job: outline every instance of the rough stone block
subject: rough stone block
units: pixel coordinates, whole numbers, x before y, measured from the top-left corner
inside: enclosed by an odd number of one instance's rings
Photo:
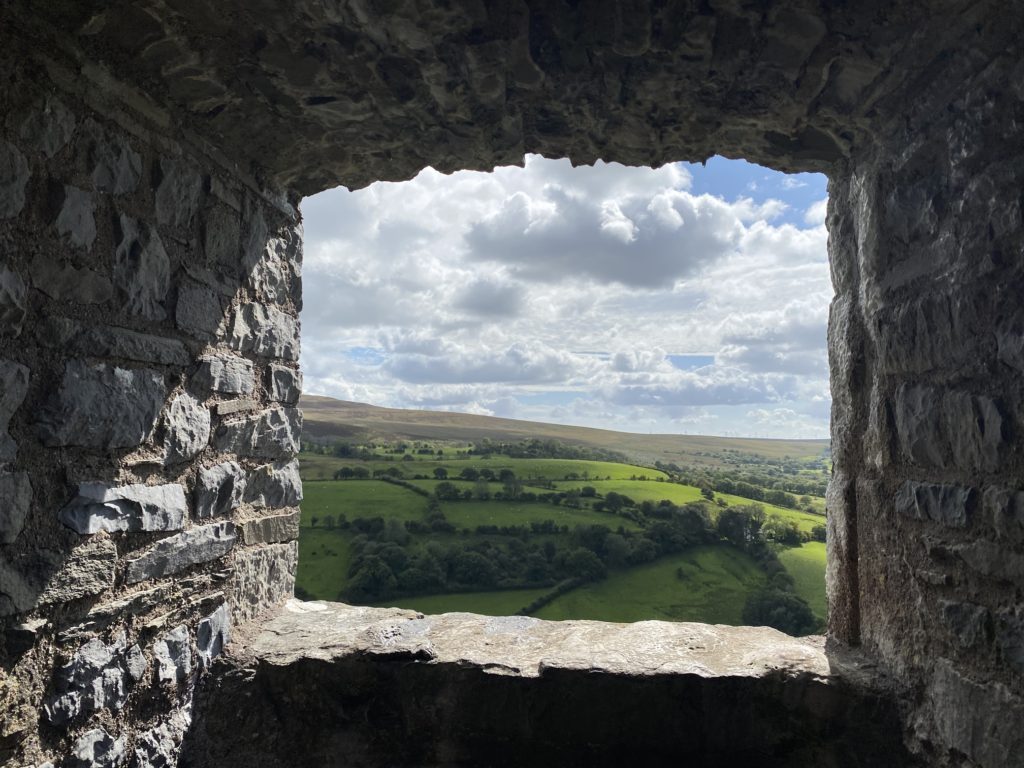
[[[126,743],[126,736],[114,738],[102,728],[98,728],[87,731],[75,741],[70,754],[62,764],[63,768],[116,768],[122,765],[124,759]]]
[[[257,401],[250,399],[240,399],[224,402],[220,402],[215,405],[216,413],[218,417],[223,417],[239,413],[255,411],[260,405]]]
[[[198,475],[195,491],[195,508],[197,517],[202,519],[224,515],[241,505],[246,484],[246,473],[237,463],[230,461],[207,468],[201,468]]]
[[[960,602],[941,600],[939,605],[945,625],[961,647],[965,649],[975,647],[987,639],[989,632],[989,610],[983,606],[967,602]]]
[[[299,370],[276,364],[269,364],[267,371],[268,384],[267,389],[271,399],[291,405],[297,403],[302,391],[302,375]]]
[[[20,213],[24,206],[26,197],[25,192],[31,173],[26,159],[15,146],[4,140],[0,139],[0,219],[12,218]]]
[[[276,307],[253,303],[247,303],[238,308],[231,326],[229,342],[231,347],[244,353],[251,353],[266,357],[296,361],[299,356],[298,323],[295,318]]]
[[[245,501],[259,507],[279,508],[297,506],[303,497],[298,460],[290,460],[264,465],[255,469],[249,474],[246,485]]]
[[[184,366],[192,359],[184,344],[180,341],[115,327],[86,328],[76,340],[75,345],[77,351],[98,356],[120,358],[141,362],[178,366]]]
[[[286,302],[292,296],[291,277],[293,265],[297,264],[296,251],[290,239],[279,237],[272,237],[267,240],[261,256],[253,265],[247,265],[247,284],[262,301],[279,304]]]
[[[99,638],[94,638],[86,643],[77,651],[69,662],[58,670],[56,676],[56,694],[46,702],[44,709],[47,718],[53,725],[62,725],[84,714],[103,709],[120,710],[127,701],[130,687],[138,678],[129,673],[129,658],[134,666],[141,655],[136,645],[134,652],[130,653],[123,634],[110,644],[104,644]]]
[[[30,372],[28,368],[12,361],[0,359],[0,463],[14,461],[17,455],[17,445],[9,433],[10,420],[23,402],[28,389]]]
[[[119,136],[114,136],[92,120],[86,120],[85,131],[88,138],[88,153],[92,180],[97,190],[117,195],[127,194],[136,190],[142,175],[142,159],[139,153],[135,152],[127,140]]]
[[[10,270],[5,266],[0,265],[0,336],[9,336],[16,337],[20,334],[26,313],[26,285],[19,274]]]
[[[200,358],[200,365],[193,378],[194,383],[205,390],[225,394],[249,395],[254,391],[254,375],[252,362],[246,359],[232,356],[211,356]]]
[[[59,512],[59,520],[80,534],[92,534],[102,531],[164,531],[181,530],[187,515],[187,504],[183,488],[179,484],[151,485],[136,484],[114,487],[98,482],[80,483],[75,498]]]
[[[293,541],[298,539],[299,532],[300,512],[296,511],[286,514],[254,519],[241,523],[242,538],[244,545],[270,544]]]
[[[1000,610],[996,615],[996,639],[1003,660],[1014,667],[1020,673],[1024,673],[1024,606],[1017,605]]]
[[[47,569],[48,574],[38,599],[39,605],[61,604],[71,601],[100,594],[113,586],[117,556],[117,548],[113,541],[108,539],[91,541],[76,547],[67,557],[55,558],[55,562]]]
[[[87,267],[76,268],[69,263],[49,258],[38,253],[30,264],[30,274],[33,287],[56,301],[68,301],[85,304],[96,304],[108,302],[113,297],[113,285],[107,277]]]
[[[160,682],[178,686],[186,682],[192,670],[192,654],[189,634],[185,625],[179,625],[163,636],[155,643],[153,652],[157,665],[157,677]]]
[[[237,212],[221,205],[214,205],[207,212],[203,226],[203,243],[208,262],[235,270],[240,256],[240,218]]]
[[[191,724],[190,709],[181,709],[174,712],[168,720],[153,728],[140,734],[135,743],[133,768],[177,768],[179,761],[179,748],[185,733]]]
[[[96,236],[96,227],[94,215],[95,206],[91,194],[85,191],[69,185],[64,185],[60,209],[54,224],[59,234],[66,238],[71,245],[87,249],[91,248]]]
[[[166,431],[165,444],[165,464],[173,464],[188,461],[204,450],[209,443],[211,431],[211,417],[209,409],[188,393],[182,393],[175,397],[167,411],[165,418]]]
[[[138,557],[128,561],[125,579],[127,583],[135,583],[176,573],[194,565],[218,559],[230,551],[236,540],[235,526],[229,522],[222,522],[195,528],[158,542]]]
[[[943,397],[943,419],[947,438],[953,458],[952,466],[969,471],[983,471],[990,472],[998,470],[1005,445],[1004,417],[1000,408],[992,398],[985,396],[977,396],[962,392],[952,392]]]
[[[0,544],[11,544],[17,539],[22,530],[31,505],[32,495],[32,488],[28,472],[21,471],[12,473],[0,472]]]
[[[992,526],[999,538],[1014,544],[1024,543],[1024,490],[998,486],[993,486],[985,490],[983,505],[986,519]]]
[[[946,526],[962,528],[966,526],[974,509],[978,494],[974,489],[955,485],[947,485],[906,481],[896,495],[896,508],[899,513],[907,517],[918,520],[930,520]]]
[[[272,408],[260,414],[224,424],[217,429],[214,443],[217,450],[234,453],[241,456],[274,459],[294,456],[298,452],[302,421],[300,412],[295,408]]]
[[[234,578],[231,603],[232,615],[237,622],[244,623],[272,607],[279,605],[294,595],[295,574],[298,555],[298,541],[240,549],[234,553]]]
[[[227,605],[222,604],[212,613],[200,621],[197,627],[196,644],[201,668],[207,668],[213,660],[221,654],[230,641],[231,625],[231,617]]]
[[[1019,554],[998,543],[983,539],[979,539],[966,544],[956,546],[951,549],[971,568],[978,573],[1005,582],[1018,585],[1024,583],[1024,554]]]
[[[894,405],[896,427],[901,447],[904,454],[919,465],[943,468],[946,463],[942,448],[945,442],[942,430],[942,412],[941,397],[931,388],[918,386],[910,387],[902,385],[897,392]]]
[[[122,214],[116,219],[114,278],[119,289],[123,293],[127,310],[151,320],[163,320],[167,314],[163,306],[170,284],[170,261],[158,233],[147,224]]]
[[[19,127],[19,138],[27,145],[35,147],[50,159],[65,146],[72,136],[76,122],[74,114],[55,96],[50,95],[32,111]]]
[[[187,227],[196,213],[202,189],[202,179],[199,173],[186,162],[182,160],[170,159],[165,157],[160,159],[160,180],[155,193],[155,201],[156,213],[159,223],[178,228]]]
[[[166,396],[166,387],[160,373],[147,369],[127,369],[104,365],[90,365],[81,360],[69,360],[59,388],[39,414],[38,426],[41,439],[49,446],[82,446],[108,449],[139,446],[151,437]]]
[[[217,337],[224,315],[224,308],[221,298],[216,291],[206,287],[188,284],[180,287],[175,312],[175,320],[178,327],[196,338],[209,340]]]

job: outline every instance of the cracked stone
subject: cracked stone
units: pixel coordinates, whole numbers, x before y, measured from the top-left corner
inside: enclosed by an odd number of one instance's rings
[[[19,139],[39,149],[47,158],[51,158],[65,146],[74,132],[75,122],[74,114],[55,96],[47,96],[44,103],[36,108],[22,123],[19,130]]]
[[[302,421],[301,414],[297,408],[272,408],[260,414],[224,424],[218,428],[214,442],[217,450],[229,452],[242,456],[252,456],[274,459],[294,456],[298,452]]]
[[[167,314],[162,304],[166,297],[170,282],[170,265],[167,253],[157,232],[146,224],[121,214],[116,220],[115,231],[115,255],[114,276],[115,282],[125,297],[125,307],[131,312],[152,320],[163,320]]]
[[[32,488],[29,475],[26,471],[8,473],[0,472],[0,544],[11,544],[17,539],[22,530],[31,505],[32,497]]]
[[[126,743],[126,738],[123,736],[115,738],[101,728],[97,728],[86,732],[76,740],[69,756],[62,764],[65,768],[115,768],[121,764],[124,758]]]
[[[37,254],[33,259],[30,266],[30,274],[33,287],[53,299],[59,301],[69,301],[86,304],[106,303],[113,297],[113,285],[107,277],[87,267],[77,268],[68,263]]]
[[[115,487],[99,482],[80,483],[76,497],[60,511],[59,518],[62,523],[80,534],[94,534],[100,531],[169,531],[182,529],[188,510],[183,487],[177,484],[153,485],[135,484]]]
[[[245,492],[245,501],[259,507],[279,508],[297,506],[303,497],[301,480],[299,472],[299,462],[294,460],[264,465],[250,472],[247,480]]]
[[[178,686],[186,681],[192,670],[192,655],[189,635],[185,625],[179,625],[163,636],[155,643],[153,652],[157,663],[157,677],[160,682]]]
[[[232,356],[200,357],[200,365],[193,379],[194,383],[204,390],[226,394],[248,395],[254,391],[254,375],[252,362],[246,359]]]
[[[0,336],[9,336],[16,337],[20,334],[26,314],[26,286],[19,274],[10,270],[5,266],[0,265]]]
[[[241,505],[246,485],[246,473],[236,462],[229,461],[207,468],[200,468],[195,490],[195,506],[197,518],[217,517],[228,513]]]
[[[14,461],[17,456],[17,445],[9,433],[10,420],[22,404],[27,393],[30,375],[29,369],[23,365],[7,360],[0,360],[0,463]]]
[[[253,303],[249,303],[241,306],[236,312],[230,331],[229,343],[231,347],[244,353],[253,353],[261,356],[296,361],[299,355],[298,325],[296,319],[276,307]]]
[[[177,768],[179,761],[179,747],[191,723],[190,710],[182,709],[176,711],[167,721],[139,735],[135,745],[133,768]]]
[[[300,371],[277,364],[269,364],[267,374],[269,395],[273,400],[291,405],[297,403],[301,393],[302,385],[302,375]]]
[[[931,520],[952,527],[966,527],[977,500],[978,493],[973,489],[961,486],[926,483],[907,481],[896,495],[896,510],[905,516],[919,520]]]
[[[147,369],[127,369],[104,365],[90,365],[82,360],[71,360],[66,363],[64,375],[58,390],[43,408],[38,419],[39,434],[47,446],[82,446],[108,449],[139,446],[151,437],[166,396],[166,388],[161,373]]]
[[[70,661],[58,670],[55,676],[57,693],[46,702],[44,709],[47,718],[53,725],[62,725],[84,714],[103,709],[120,710],[126,703],[133,680],[128,673],[128,654],[124,636],[120,635],[113,643],[107,645],[98,638],[93,638],[78,649]]]
[[[156,215],[159,223],[178,228],[187,227],[196,213],[202,188],[202,179],[199,173],[183,161],[161,158],[160,163],[161,178],[155,194]]]
[[[194,285],[182,285],[179,289],[175,313],[177,327],[197,338],[210,340],[217,336],[224,317],[224,306],[217,292],[207,287]]]
[[[24,206],[26,197],[25,192],[31,173],[26,159],[16,147],[8,142],[0,139],[0,219],[12,218],[20,213]]]
[[[191,566],[220,558],[232,549],[236,539],[235,526],[229,522],[222,522],[194,528],[158,542],[138,557],[128,561],[125,579],[129,584],[176,573]]]
[[[180,393],[172,402],[166,414],[166,449],[165,464],[178,463],[192,459],[208,445],[211,432],[211,417],[209,409],[188,393]]]
[[[95,206],[91,194],[85,191],[66,184],[63,189],[63,199],[60,205],[60,210],[55,221],[56,230],[73,245],[87,249],[91,248],[96,236],[96,227],[94,215]]]
[[[207,668],[214,659],[221,654],[230,641],[231,620],[227,605],[221,605],[212,613],[200,621],[197,628],[196,641],[201,668]]]

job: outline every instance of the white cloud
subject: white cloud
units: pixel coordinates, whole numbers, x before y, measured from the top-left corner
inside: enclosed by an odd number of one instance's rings
[[[823,225],[825,223],[827,211],[827,198],[817,201],[810,205],[805,212],[804,219],[807,224],[813,226]]]

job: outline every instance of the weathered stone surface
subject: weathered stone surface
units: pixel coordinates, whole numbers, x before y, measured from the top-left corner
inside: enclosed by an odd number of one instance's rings
[[[11,418],[21,406],[27,393],[30,373],[27,367],[12,361],[0,359],[0,463],[12,461],[17,457],[17,445],[9,433],[9,426]]]
[[[249,473],[245,491],[245,501],[259,507],[279,508],[297,506],[303,497],[298,460],[278,462],[261,466]]]
[[[195,491],[195,510],[200,519],[224,515],[241,505],[246,485],[246,473],[236,462],[230,461],[207,468],[201,468],[198,475]]]
[[[200,358],[200,365],[193,379],[194,383],[204,390],[226,394],[234,394],[247,395],[252,393],[254,389],[254,375],[252,362],[244,358],[229,356],[209,356]]]
[[[59,669],[56,676],[56,694],[48,700],[44,710],[48,720],[55,725],[61,725],[84,714],[101,709],[120,710],[126,702],[134,679],[128,672],[128,651],[124,636],[122,635],[109,645],[96,638],[90,640],[81,647],[67,664]]]
[[[185,625],[180,625],[164,635],[155,643],[153,652],[157,665],[157,674],[159,682],[168,683],[174,686],[180,686],[187,680],[192,670],[192,654],[190,637]]]
[[[178,327],[193,336],[202,339],[212,339],[216,337],[224,316],[224,308],[221,298],[215,290],[202,286],[188,284],[180,287],[175,312],[175,320]]]
[[[127,140],[119,136],[114,136],[92,120],[86,120],[85,131],[88,137],[88,150],[92,181],[97,190],[117,195],[127,194],[136,190],[142,175],[142,159],[139,153],[135,152]]]
[[[184,160],[163,157],[159,163],[161,177],[155,193],[156,214],[158,222],[178,228],[187,227],[196,213],[202,188],[202,179],[199,173]]]
[[[985,490],[983,505],[986,517],[999,537],[1012,544],[1024,541],[1024,490],[1002,486],[993,486]]]
[[[16,337],[20,334],[26,313],[26,286],[20,275],[0,264],[0,336],[11,336]]]
[[[1015,584],[1024,583],[1024,555],[1009,550],[997,543],[983,539],[977,539],[970,543],[956,546],[952,550],[971,568],[977,572],[1004,582]]]
[[[168,294],[170,275],[169,258],[158,233],[147,224],[122,214],[115,221],[115,249],[114,280],[124,297],[127,310],[151,320],[163,320],[167,313],[162,304]]]
[[[87,326],[65,318],[51,317],[36,325],[37,337],[44,346],[63,349],[68,353],[113,358],[164,365],[185,366],[192,360],[191,356],[183,343],[175,339],[141,333],[127,329],[107,326]]]
[[[996,637],[1003,661],[1011,665],[1019,672],[1024,674],[1024,606],[1018,605],[1002,609],[996,616]]]
[[[217,429],[214,444],[217,450],[235,453],[241,456],[249,456],[273,459],[293,456],[298,453],[302,421],[301,414],[297,408],[272,408],[256,416],[252,416],[242,420],[228,422]]]
[[[204,668],[209,666],[214,659],[221,655],[230,641],[231,629],[231,617],[227,605],[222,604],[212,613],[200,621],[197,627],[196,642],[200,666]]]
[[[978,495],[974,489],[953,485],[945,485],[907,481],[900,489],[896,497],[896,509],[902,515],[919,520],[930,520],[947,526],[963,528],[967,526],[974,508]]]
[[[60,205],[60,210],[54,223],[58,233],[65,237],[71,245],[87,249],[91,248],[96,236],[96,227],[94,215],[95,206],[90,193],[67,184],[63,189],[63,199]]]
[[[223,417],[244,412],[256,411],[260,406],[260,403],[251,399],[240,399],[236,400],[219,402],[214,407],[218,417]]]
[[[151,485],[135,484],[115,487],[99,482],[80,483],[76,496],[59,512],[59,520],[80,534],[92,534],[102,531],[169,531],[182,529],[188,510],[183,487],[177,484]]]
[[[87,267],[77,268],[68,263],[49,258],[38,253],[30,265],[30,271],[32,286],[53,299],[59,301],[69,301],[86,304],[96,304],[108,302],[113,297],[113,285],[107,277]]]
[[[180,709],[175,711],[167,721],[141,734],[135,743],[133,768],[177,768],[180,743],[191,722],[190,709]]]
[[[280,605],[293,596],[298,555],[298,541],[235,550],[233,557],[235,575],[231,603],[232,618],[240,624],[248,621],[272,607]]]
[[[125,754],[126,740],[124,736],[115,738],[99,727],[86,732],[76,740],[68,757],[62,764],[63,768],[116,768],[122,764]]]
[[[38,603],[44,605],[65,603],[69,601],[100,594],[113,586],[117,556],[116,545],[109,539],[88,542],[77,547],[64,559],[58,561],[48,571],[47,578],[38,597]]]
[[[222,522],[198,527],[160,541],[148,549],[140,556],[128,561],[125,579],[128,584],[173,574],[194,565],[218,559],[231,550],[236,538],[235,527],[231,522]]]
[[[0,544],[12,544],[20,534],[22,530],[31,505],[32,497],[32,485],[27,472],[6,472],[0,471]]]
[[[291,405],[297,403],[302,390],[302,375],[300,371],[277,364],[269,364],[267,371],[268,384],[267,389],[271,399]]]
[[[247,303],[238,308],[231,326],[229,342],[232,348],[245,353],[253,353],[264,357],[277,358],[293,361],[297,360],[299,355],[298,324],[295,318],[276,307],[255,303]]]
[[[971,603],[944,600],[939,603],[943,618],[949,630],[962,648],[972,648],[985,641],[988,635],[989,611],[983,606]]]
[[[55,96],[49,94],[43,103],[39,104],[22,123],[19,129],[19,138],[27,145],[38,148],[47,158],[51,158],[67,144],[73,133],[75,125],[75,115]]]
[[[13,145],[4,140],[0,139],[0,219],[12,218],[20,213],[25,203],[25,190],[31,174],[27,161],[20,151]]]
[[[211,417],[209,409],[188,393],[180,393],[171,403],[165,417],[166,426],[165,445],[165,463],[172,464],[190,460],[204,450],[209,443],[211,431]]]
[[[64,375],[58,390],[43,409],[38,419],[39,432],[45,444],[53,446],[73,445],[106,448],[135,447],[150,439],[166,395],[166,387],[160,373],[146,369],[127,369],[104,365],[90,365],[81,360],[71,360],[66,364]]]
[[[236,270],[240,252],[240,218],[237,211],[221,205],[215,205],[208,210],[203,226],[203,240],[205,253],[209,262]]]
[[[247,251],[243,267],[246,271],[247,283],[261,300],[273,304],[282,304],[299,293],[292,290],[293,272],[297,270],[298,261],[297,238],[279,237],[274,236],[267,239],[261,251],[255,251],[260,254],[259,258],[250,263],[253,251]]]
[[[286,514],[247,520],[240,524],[243,543],[247,545],[278,543],[297,540],[299,533],[300,511],[295,511]]]

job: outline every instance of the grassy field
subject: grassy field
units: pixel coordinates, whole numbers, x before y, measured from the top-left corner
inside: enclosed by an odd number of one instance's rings
[[[345,532],[313,528],[303,525],[299,539],[299,557],[296,584],[314,599],[336,600],[344,583],[350,561],[349,534]],[[303,514],[304,522],[307,515]]]
[[[532,522],[540,523],[549,520],[560,526],[574,527],[578,525],[604,525],[616,531],[620,526],[628,530],[639,530],[639,526],[631,520],[608,513],[601,513],[583,508],[577,509],[540,503],[525,504],[517,502],[493,501],[467,501],[463,502],[443,502],[442,508],[448,521],[460,528],[472,529],[479,525],[495,525],[499,526],[528,525]]]
[[[418,611],[425,614],[437,614],[449,612],[466,612],[492,616],[504,616],[513,615],[550,590],[543,589],[501,590],[497,591],[420,596],[396,599],[377,604],[382,607],[399,607]]]
[[[611,574],[606,580],[584,586],[558,598],[537,612],[536,617],[550,620],[585,619],[625,622],[654,619],[740,625],[743,605],[749,592],[764,583],[764,575],[750,558],[733,548],[724,546],[695,547],[684,554],[663,558],[651,563]],[[686,581],[679,579],[676,574],[681,567]]]
[[[818,542],[808,542],[799,547],[785,548],[779,552],[779,558],[787,570],[794,578],[797,594],[807,601],[816,615],[823,620],[826,618],[827,606],[824,577],[826,554],[826,544]]]
[[[405,488],[378,480],[348,480],[341,481],[307,482],[303,487],[302,517],[303,525],[311,525],[314,515],[322,520],[327,514],[344,514],[350,520],[357,517],[371,518],[379,516],[385,519],[410,520],[422,520],[428,503],[427,499]]]

